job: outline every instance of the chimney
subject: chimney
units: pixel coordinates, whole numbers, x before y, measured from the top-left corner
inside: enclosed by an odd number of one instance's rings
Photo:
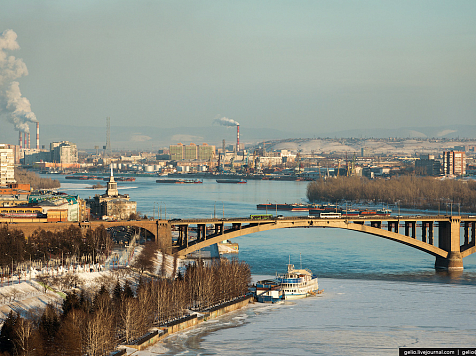
[[[19,145],[21,150],[23,148],[23,144],[22,133],[23,132],[19,131]]]
[[[28,140],[27,138],[28,144],[28,149],[30,149],[30,133],[28,133]]]
[[[239,130],[240,126],[238,124],[237,127],[237,147],[236,151],[239,152],[240,150],[240,141],[239,143],[240,134]]]
[[[36,148],[39,149],[40,149],[39,140],[39,122],[37,122],[36,125]]]
[[[26,149],[27,147],[27,133],[25,132],[23,137],[24,143],[23,147]]]

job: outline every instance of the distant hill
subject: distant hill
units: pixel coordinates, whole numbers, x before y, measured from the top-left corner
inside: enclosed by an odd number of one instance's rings
[[[476,138],[476,125],[446,125],[448,126],[430,127],[407,127],[395,129],[387,129],[377,128],[357,130],[345,130],[330,132],[327,137],[344,137],[346,138],[351,137],[368,138],[372,137],[377,138],[386,138],[390,137],[407,138],[448,138],[452,139],[459,138],[468,138],[472,139]]]
[[[227,144],[236,144],[236,127],[227,127],[215,125],[201,127],[166,128],[142,126],[111,126],[111,144],[113,149],[142,150],[156,150],[180,142],[187,144],[192,142],[199,144],[204,142],[220,147],[224,138]],[[385,129],[377,128],[357,130],[346,130],[323,132],[319,131],[293,132],[283,131],[273,128],[258,128],[240,127],[240,143],[245,144],[254,144],[261,141],[291,138],[310,138],[315,137],[346,138],[350,137],[363,138],[386,138],[390,137],[411,138],[476,138],[476,125],[448,125],[437,127],[408,127],[396,129]],[[50,142],[64,140],[68,140],[77,144],[80,149],[94,149],[95,144],[101,148],[106,142],[106,127],[62,125],[40,125],[40,140],[42,145],[48,146]],[[18,140],[18,134],[2,122],[2,127],[8,129],[0,130],[0,143],[7,143],[16,144]],[[31,142],[34,147],[36,138],[33,132]]]

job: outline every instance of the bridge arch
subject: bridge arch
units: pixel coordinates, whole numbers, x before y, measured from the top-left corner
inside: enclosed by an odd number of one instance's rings
[[[255,233],[284,228],[324,227],[344,229],[374,235],[412,247],[436,257],[435,267],[453,270],[459,270],[463,269],[462,259],[476,251],[475,242],[475,230],[476,218],[462,218],[458,216],[438,216],[436,217],[413,217],[399,218],[391,217],[343,219],[295,218],[287,218],[257,221],[250,219],[236,219],[184,220],[172,223],[179,228],[179,239],[173,250],[176,255],[182,257],[190,253],[219,242],[237,237]],[[188,225],[196,225],[197,235],[195,240],[189,239],[188,232]],[[465,243],[460,246],[460,226],[463,222],[465,229]],[[433,229],[437,225],[438,231],[438,246],[434,245]],[[216,227],[214,233],[207,235],[207,224],[212,224]],[[421,240],[417,239],[416,233],[417,221],[421,229]],[[399,233],[399,226],[405,226],[405,234]],[[382,229],[382,222],[387,222],[387,230]],[[469,237],[470,228],[472,232],[470,242]],[[230,228],[225,228],[226,224],[231,224]]]

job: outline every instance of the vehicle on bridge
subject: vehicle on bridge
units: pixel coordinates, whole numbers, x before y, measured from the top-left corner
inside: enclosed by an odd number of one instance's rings
[[[253,220],[268,220],[273,219],[273,215],[271,214],[252,214],[251,216],[250,214],[250,219]]]
[[[342,218],[342,214],[341,213],[331,212],[322,212],[317,216],[320,218]]]

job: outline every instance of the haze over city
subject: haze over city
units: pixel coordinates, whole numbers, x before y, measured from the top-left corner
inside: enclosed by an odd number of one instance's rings
[[[278,137],[324,137],[337,132],[349,137],[379,131],[382,136],[424,136],[453,134],[463,137],[474,137],[476,80],[476,26],[475,21],[476,5],[475,1],[419,1],[301,2],[265,1],[261,2],[165,1],[158,2],[94,1],[70,2],[0,1],[0,45],[1,94],[2,100],[0,142],[16,143],[18,126],[6,112],[6,92],[14,81],[20,83],[15,87],[31,105],[30,118],[24,117],[20,123],[40,121],[44,138],[76,140],[80,146],[104,143],[106,116],[111,117],[113,148],[115,128],[122,127],[126,133],[121,144],[139,142],[155,148],[158,137],[150,128],[159,131],[169,128],[162,144],[208,140],[204,134],[194,134],[194,128],[201,127],[217,136],[215,144],[223,138],[233,139],[234,133],[214,122],[222,116],[240,122],[246,143],[246,130],[264,129],[256,140],[274,135]],[[79,126],[97,128],[98,141],[84,139],[84,145],[75,137],[55,133],[55,125],[62,125],[62,133]],[[10,57],[22,62],[22,72],[11,78],[5,74]],[[7,31],[15,46],[5,46]],[[429,133],[421,128],[438,128]],[[399,128],[412,128],[400,134]]]

